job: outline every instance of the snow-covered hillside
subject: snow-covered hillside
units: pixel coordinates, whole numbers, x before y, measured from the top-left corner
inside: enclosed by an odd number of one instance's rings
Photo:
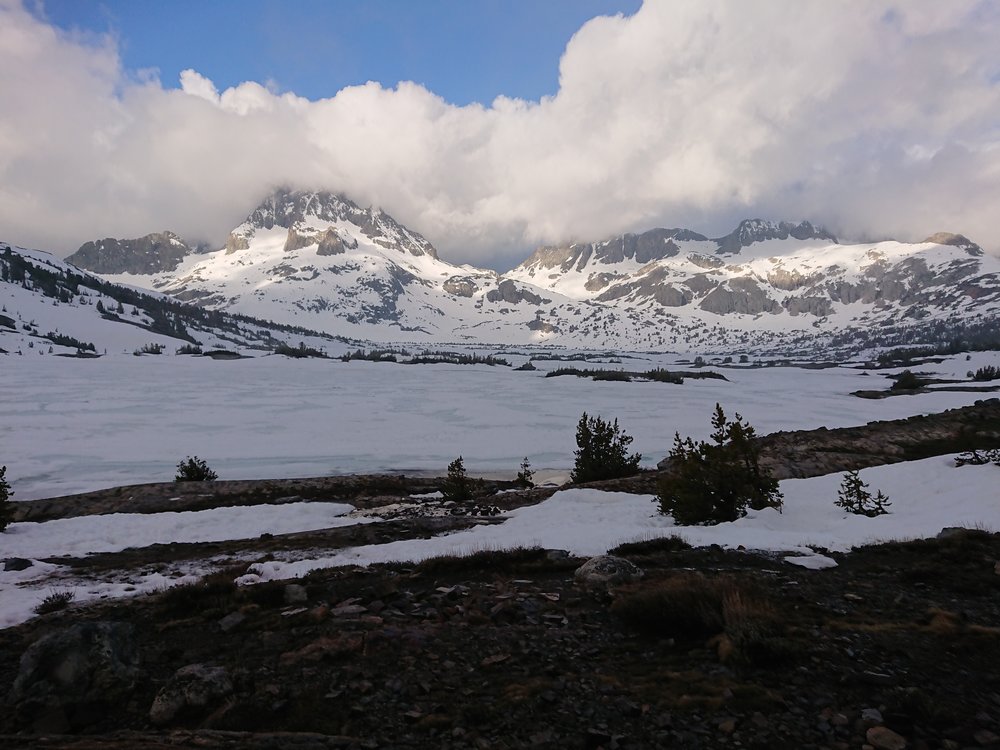
[[[890,241],[849,245],[807,222],[796,224],[748,220],[724,237],[711,239],[686,229],[658,229],[599,242],[540,248],[528,260],[506,274],[446,263],[427,240],[376,208],[361,208],[343,196],[325,192],[276,192],[231,233],[225,247],[207,254],[190,250],[185,256],[173,235],[154,235],[134,241],[136,257],[130,263],[122,258],[125,243],[89,243],[68,260],[92,269],[129,268],[107,278],[161,292],[215,310],[226,310],[345,336],[381,341],[559,344],[578,347],[689,351],[807,351],[818,346],[917,343],[989,327],[1000,315],[1000,262],[960,235],[940,234],[914,244]],[[155,242],[168,243],[172,261],[147,273],[136,272],[151,267],[148,248]]]
[[[167,295],[115,284],[79,269],[47,253],[0,244],[0,354],[31,356],[41,355],[90,356],[118,353],[162,352],[172,354],[179,350],[219,350],[272,349],[281,344],[317,346],[337,346],[328,336],[288,328],[282,329],[269,322],[241,318],[180,303]]]
[[[495,272],[442,262],[431,244],[378,209],[362,209],[343,197],[329,193],[279,192],[251,213],[245,222],[232,232],[225,248],[209,254],[190,254],[176,269],[147,275],[127,273],[106,276],[113,281],[150,287],[176,298],[213,309],[225,310],[356,338],[386,341],[465,341],[522,342],[548,339],[545,327],[537,322],[544,305],[564,306],[568,301],[562,294],[539,295],[533,287],[500,278]],[[74,254],[69,261],[85,260]]]

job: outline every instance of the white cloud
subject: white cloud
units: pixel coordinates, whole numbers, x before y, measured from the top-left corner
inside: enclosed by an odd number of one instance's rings
[[[986,1],[758,0],[649,0],[635,16],[594,18],[573,36],[560,63],[560,92],[537,103],[499,97],[489,106],[456,107],[415,83],[388,89],[374,83],[344,89],[329,99],[310,101],[251,81],[223,91],[193,69],[182,72],[179,88],[164,87],[156,78],[122,70],[113,38],[81,39],[56,31],[12,0],[0,0],[0,102],[0,238],[67,253],[92,237],[137,235],[164,228],[221,246],[226,234],[273,185],[284,183],[342,190],[361,202],[375,202],[434,242],[448,260],[510,266],[533,244],[602,237],[661,224],[723,234],[742,217],[810,218],[849,238],[890,235],[913,240],[942,229],[963,232],[993,250],[1000,248],[1000,225],[993,219],[1000,200],[1000,62],[994,47],[1000,35],[1000,8]]]

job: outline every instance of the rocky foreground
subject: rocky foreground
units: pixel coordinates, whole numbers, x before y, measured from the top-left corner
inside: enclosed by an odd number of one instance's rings
[[[1000,536],[976,531],[952,531],[934,540],[872,547],[838,557],[839,567],[816,572],[747,551],[691,550],[674,540],[632,544],[614,551],[645,575],[623,575],[621,583],[588,583],[574,574],[584,561],[553,551],[529,549],[426,561],[419,565],[319,571],[301,581],[236,588],[229,573],[151,597],[56,612],[0,633],[0,684],[10,691],[0,723],[0,746],[7,748],[654,748],[964,748],[1000,747],[1000,575]]]

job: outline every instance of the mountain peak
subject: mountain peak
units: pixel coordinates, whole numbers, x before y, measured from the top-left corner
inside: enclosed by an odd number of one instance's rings
[[[380,208],[374,207],[362,208],[344,195],[330,191],[296,190],[284,187],[276,190],[256,207],[226,241],[226,250],[230,253],[246,248],[251,238],[261,229],[269,230],[279,227],[306,237],[329,230],[336,225],[352,224],[362,234],[382,246],[415,256],[428,255],[433,258],[438,258],[436,249],[424,237],[402,226]]]
[[[957,247],[964,249],[972,256],[977,257],[984,255],[981,247],[963,235],[949,232],[938,232],[924,239],[924,242]]]
[[[757,242],[776,239],[784,240],[790,237],[800,240],[821,239],[837,243],[835,236],[823,228],[815,226],[806,220],[796,224],[787,221],[775,222],[757,218],[742,220],[735,230],[728,235],[714,239],[719,245],[718,253],[733,254]]]

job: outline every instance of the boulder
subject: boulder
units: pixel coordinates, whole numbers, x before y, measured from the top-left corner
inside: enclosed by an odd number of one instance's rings
[[[611,555],[602,555],[590,559],[576,570],[574,576],[576,581],[590,588],[605,588],[609,586],[627,583],[639,580],[644,574],[642,570],[624,558]]]
[[[189,720],[201,718],[218,705],[222,700],[233,692],[233,684],[226,670],[221,667],[202,664],[191,664],[179,669],[165,686],[158,692],[150,709],[149,716],[152,723],[158,726],[166,725],[178,719]]]
[[[107,712],[117,710],[117,703],[129,696],[139,675],[139,658],[132,625],[112,622],[92,622],[78,624],[42,637],[30,646],[21,657],[19,671],[7,700],[26,723],[31,723],[36,731],[46,732],[76,730],[98,722]]]

